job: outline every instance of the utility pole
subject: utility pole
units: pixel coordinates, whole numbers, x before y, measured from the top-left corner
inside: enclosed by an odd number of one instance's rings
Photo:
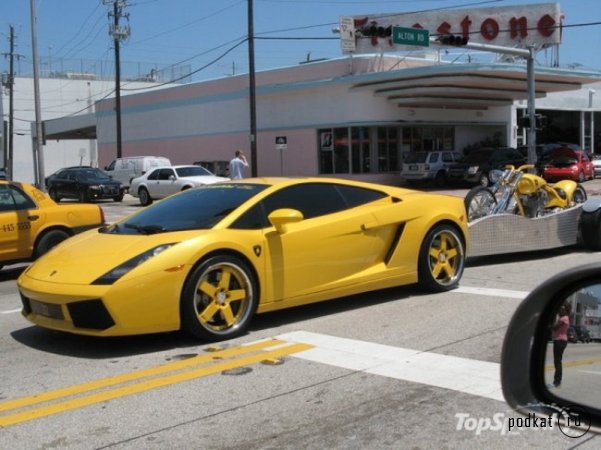
[[[23,55],[15,54],[15,40],[14,27],[10,24],[9,41],[10,52],[2,54],[9,59],[9,73],[3,79],[3,86],[8,88],[9,96],[9,105],[7,135],[7,148],[4,155],[4,166],[7,173],[7,178],[11,180],[13,179],[13,164],[14,134],[14,59],[23,57]]]
[[[116,135],[117,157],[122,158],[122,140],[121,117],[120,73],[120,41],[127,39],[130,35],[130,26],[120,26],[119,22],[121,17],[129,18],[129,14],[123,14],[123,9],[127,4],[127,0],[103,0],[104,6],[113,2],[113,12],[109,14],[109,18],[113,17],[113,23],[109,29],[109,35],[113,38],[115,54],[115,100],[116,122]]]
[[[32,54],[34,86],[35,120],[35,137],[33,140],[33,156],[35,185],[41,190],[45,190],[44,181],[44,167],[43,148],[44,136],[41,117],[40,92],[39,83],[39,63],[37,49],[37,18],[35,0],[30,0],[32,44]]]
[[[256,99],[255,76],[254,43],[254,31],[253,4],[253,0],[248,0],[248,41],[249,63],[249,89],[250,111],[250,142],[251,164],[251,173],[253,177],[258,176],[257,158],[256,127]]]

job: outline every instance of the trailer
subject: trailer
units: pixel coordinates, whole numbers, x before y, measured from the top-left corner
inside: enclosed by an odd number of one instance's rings
[[[466,256],[471,257],[543,250],[571,246],[579,243],[580,225],[580,220],[585,203],[561,211],[535,218],[529,218],[514,214],[499,214],[486,216],[473,221],[468,224],[471,237],[471,245]],[[601,211],[601,201],[597,210]]]

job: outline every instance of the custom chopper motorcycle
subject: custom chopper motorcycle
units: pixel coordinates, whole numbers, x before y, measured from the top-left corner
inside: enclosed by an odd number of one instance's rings
[[[494,183],[490,188],[482,186],[476,186],[469,191],[464,200],[469,222],[486,216],[498,214],[515,214],[530,218],[534,218],[554,213],[569,208],[586,201],[587,197],[585,189],[578,183],[572,180],[562,180],[554,184],[549,184],[542,177],[526,171],[535,168],[531,163],[517,167],[509,165],[502,171],[493,171],[491,178]]]

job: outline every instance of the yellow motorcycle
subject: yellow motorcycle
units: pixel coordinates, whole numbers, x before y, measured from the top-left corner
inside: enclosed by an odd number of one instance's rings
[[[464,200],[469,222],[482,217],[498,214],[516,214],[530,218],[539,217],[572,207],[586,201],[587,195],[583,186],[572,180],[562,180],[554,184],[549,184],[542,177],[526,171],[535,168],[531,163],[516,168],[510,164],[504,171],[493,171],[491,177],[494,182],[493,186],[489,188],[481,186],[475,187],[469,191]]]

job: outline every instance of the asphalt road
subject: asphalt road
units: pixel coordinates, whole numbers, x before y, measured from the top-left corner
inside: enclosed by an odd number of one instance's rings
[[[24,266],[13,266],[0,273],[0,449],[166,449],[363,449],[526,448],[600,448],[600,438],[590,434],[573,440],[556,429],[508,429],[509,418],[521,418],[502,400],[498,373],[501,347],[508,321],[523,297],[545,279],[569,267],[599,260],[601,254],[574,247],[553,251],[480,258],[469,260],[459,289],[444,294],[425,294],[412,287],[384,290],[256,317],[246,335],[216,346],[198,342],[177,333],[110,339],[96,339],[53,332],[32,326],[21,317],[15,281]],[[127,197],[122,204],[102,203],[108,222],[139,208],[136,198]],[[598,354],[601,344],[587,344],[587,357]],[[596,180],[584,184],[591,194],[601,183]]]

